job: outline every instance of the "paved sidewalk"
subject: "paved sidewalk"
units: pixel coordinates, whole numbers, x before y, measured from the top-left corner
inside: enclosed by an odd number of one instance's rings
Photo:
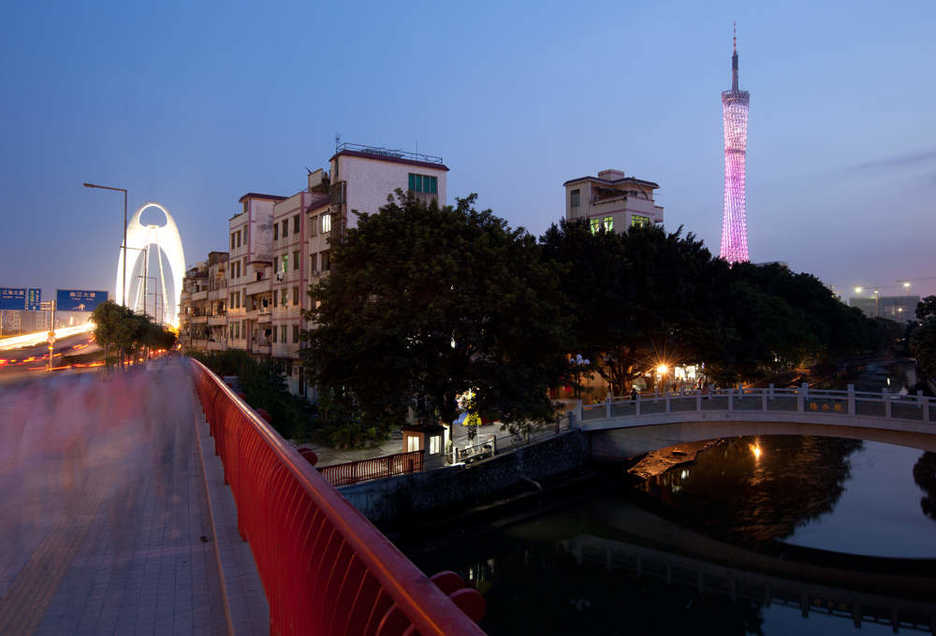
[[[93,375],[54,378],[0,394],[0,492],[4,492],[4,511],[0,519],[0,634],[227,634],[228,627],[213,540],[203,471],[198,454],[194,421],[197,409],[188,374],[178,361],[160,362],[106,379]]]

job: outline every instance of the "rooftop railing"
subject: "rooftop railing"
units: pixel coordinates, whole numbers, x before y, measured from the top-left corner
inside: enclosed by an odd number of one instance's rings
[[[438,164],[443,164],[443,157],[437,156],[388,148],[363,145],[351,143],[341,143],[336,148],[336,153],[344,151],[351,151],[380,157],[402,159]]]

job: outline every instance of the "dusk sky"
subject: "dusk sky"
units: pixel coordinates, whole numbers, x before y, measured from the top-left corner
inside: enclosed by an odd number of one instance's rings
[[[738,23],[741,87],[751,93],[747,178],[748,223],[752,261],[784,261],[841,289],[879,284],[883,295],[898,293],[897,280],[912,279],[914,293],[936,293],[936,2],[909,3],[653,3],[358,3],[19,2],[6,5],[0,52],[3,98],[0,102],[0,189],[5,197],[4,230],[0,238],[0,287],[40,286],[46,299],[58,288],[113,289],[123,202],[119,194],[84,189],[84,180],[129,188],[130,213],[150,199],[166,205],[178,223],[189,265],[226,246],[228,220],[246,191],[291,195],[305,186],[306,168],[326,167],[338,134],[345,141],[442,155],[449,168],[448,200],[477,191],[481,205],[538,235],[564,214],[563,181],[613,167],[658,184],[668,230],[684,225],[718,254],[722,211],[723,163],[720,92],[730,87],[731,23]]]

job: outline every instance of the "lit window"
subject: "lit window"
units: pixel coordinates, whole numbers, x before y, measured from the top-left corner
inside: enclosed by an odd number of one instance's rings
[[[591,218],[590,221],[590,229],[593,234],[595,234],[600,230],[601,224],[601,220],[597,218]]]
[[[603,222],[603,226],[604,230],[609,232],[613,230],[613,217],[609,216],[608,217],[604,217]]]
[[[288,254],[283,254],[281,258],[281,271],[285,274],[288,270]]]
[[[441,450],[441,436],[436,435],[430,437],[430,447],[429,451],[430,455],[438,454]]]
[[[331,230],[331,214],[322,214],[321,217],[322,229],[322,233],[329,233]]]
[[[419,437],[412,435],[407,436],[407,452],[412,452],[421,450]]]
[[[632,217],[632,227],[642,227],[646,226],[650,224],[650,218],[646,216],[634,214]]]

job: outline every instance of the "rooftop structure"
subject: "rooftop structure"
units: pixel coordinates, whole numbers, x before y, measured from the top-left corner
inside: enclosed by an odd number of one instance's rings
[[[611,231],[624,231],[630,227],[663,223],[663,207],[655,204],[654,191],[660,188],[657,183],[628,176],[621,170],[607,169],[599,172],[597,177],[587,176],[569,180],[563,184],[566,191],[566,219],[570,221],[584,219],[594,232],[601,228]]]

